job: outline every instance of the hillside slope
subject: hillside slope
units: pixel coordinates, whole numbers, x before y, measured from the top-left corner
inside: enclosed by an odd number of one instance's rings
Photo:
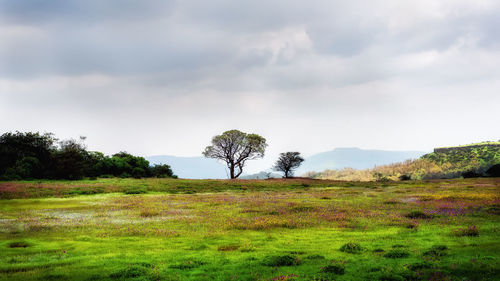
[[[309,172],[315,171],[317,172],[327,170],[347,168],[362,169],[367,169],[372,168],[377,165],[384,165],[397,162],[401,162],[408,159],[416,159],[425,154],[425,152],[419,151],[397,151],[375,150],[368,150],[357,148],[337,148],[333,150],[316,154],[306,158],[302,166],[297,170],[296,175],[300,175]]]
[[[366,169],[343,169],[327,170],[317,173],[310,173],[311,177],[323,179],[362,181],[368,181],[403,180],[412,179],[416,180],[429,179],[467,177],[489,176],[498,177],[500,173],[500,142],[484,142],[461,146],[435,148],[434,152],[426,154],[415,160],[398,161],[388,164]]]
[[[482,143],[478,143],[461,146],[436,148],[433,152],[425,155],[420,159],[428,160],[441,166],[449,166],[448,172],[458,175],[468,172],[479,175],[483,174],[492,166],[496,164],[500,164],[500,142],[484,142]]]

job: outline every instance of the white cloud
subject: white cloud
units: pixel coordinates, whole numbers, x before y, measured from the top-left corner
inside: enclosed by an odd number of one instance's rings
[[[255,170],[267,165],[283,150],[298,150],[308,154],[341,146],[392,149],[430,149],[435,146],[499,138],[492,129],[500,122],[496,109],[500,103],[500,37],[498,33],[500,6],[498,1],[435,0],[415,1],[388,0],[366,1],[266,1],[238,2],[226,0],[210,1],[184,1],[124,2],[119,12],[110,5],[99,6],[95,1],[54,1],[47,7],[39,7],[22,0],[3,4],[0,25],[0,121],[2,130],[48,130],[64,137],[88,136],[89,147],[111,153],[122,149],[141,154],[199,155],[212,136],[225,130],[235,128],[264,135],[270,142],[268,158],[255,166]]]

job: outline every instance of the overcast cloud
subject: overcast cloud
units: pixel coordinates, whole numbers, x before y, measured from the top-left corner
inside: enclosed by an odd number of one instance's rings
[[[86,0],[16,1],[0,0],[0,131],[50,131],[63,138],[86,136],[89,149],[103,151],[109,154],[122,150],[145,156],[163,154],[182,156],[198,156],[213,136],[232,128],[260,134],[268,139],[269,146],[267,159],[252,164],[250,172],[269,167],[279,152],[296,150],[308,155],[342,146],[397,150],[430,150],[434,147],[500,139],[500,2],[496,0],[456,0],[290,1],[244,1],[225,0],[203,1]]]

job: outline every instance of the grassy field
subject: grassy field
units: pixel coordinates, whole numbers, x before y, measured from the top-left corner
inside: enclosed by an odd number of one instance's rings
[[[358,183],[300,179],[292,180],[232,181],[153,179],[102,179],[91,181],[48,181],[0,182],[0,280],[500,280],[500,178],[376,183]]]

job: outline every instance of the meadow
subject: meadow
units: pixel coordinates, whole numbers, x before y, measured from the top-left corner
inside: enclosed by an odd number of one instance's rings
[[[306,179],[239,180],[123,179],[108,179],[69,181],[28,181],[0,182],[0,280],[500,280],[500,178],[481,178],[394,182],[348,182]]]

